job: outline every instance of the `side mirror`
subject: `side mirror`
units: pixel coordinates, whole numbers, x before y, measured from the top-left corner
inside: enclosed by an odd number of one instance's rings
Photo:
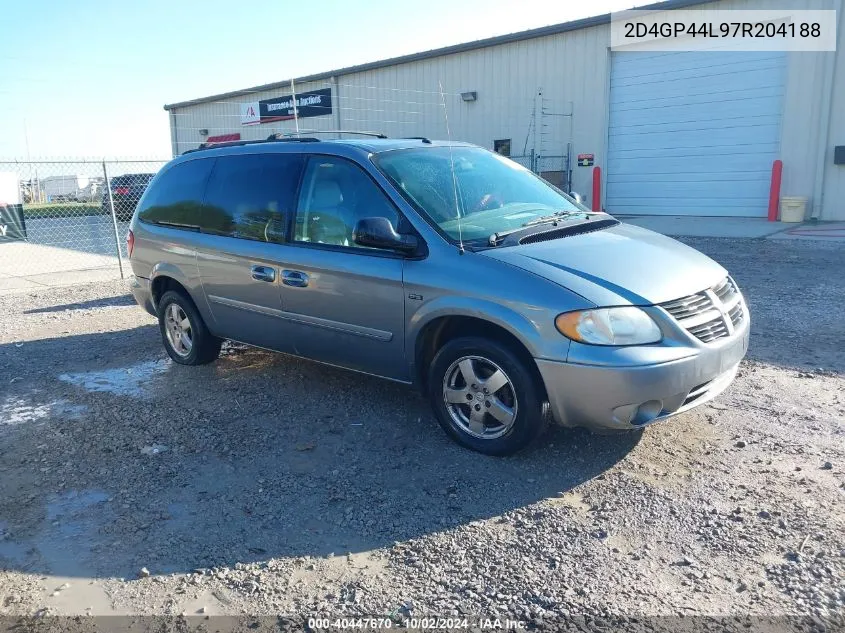
[[[384,217],[363,218],[356,223],[353,233],[353,241],[360,246],[394,250],[407,254],[415,253],[419,244],[416,235],[404,235],[397,233],[390,221]]]
[[[573,191],[572,190],[569,194],[574,200],[580,204],[583,204],[583,198],[580,193]]]

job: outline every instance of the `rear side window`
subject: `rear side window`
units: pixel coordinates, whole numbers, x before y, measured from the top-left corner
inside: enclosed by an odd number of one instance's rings
[[[205,207],[201,227],[202,232],[268,242],[281,242],[285,239],[288,220],[293,209],[296,191],[304,161],[300,156],[292,154],[226,155],[217,159],[205,196]]]
[[[142,205],[138,212],[139,219],[150,223],[180,226],[197,229],[201,228],[206,213],[203,207],[203,196],[215,159],[196,159],[175,165],[163,173],[155,185],[148,189],[142,201]]]

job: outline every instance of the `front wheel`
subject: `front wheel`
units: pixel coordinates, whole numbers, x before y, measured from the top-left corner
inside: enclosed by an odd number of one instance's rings
[[[191,299],[183,293],[175,291],[168,291],[162,296],[158,306],[159,325],[164,345],[169,356],[177,363],[188,365],[197,365],[211,362],[219,356],[222,341],[210,333]]]
[[[434,412],[440,424],[453,439],[467,448],[490,455],[508,455],[519,451],[541,435],[548,426],[548,407],[543,390],[530,366],[506,346],[484,338],[466,337],[450,341],[439,350],[432,363],[429,376],[429,393]]]

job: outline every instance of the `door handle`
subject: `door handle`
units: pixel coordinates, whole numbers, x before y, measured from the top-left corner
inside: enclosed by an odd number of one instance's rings
[[[308,274],[299,271],[287,270],[282,270],[282,282],[284,285],[296,287],[306,287],[308,284]]]
[[[276,276],[276,271],[271,267],[256,265],[251,266],[251,277],[255,280],[274,283]]]

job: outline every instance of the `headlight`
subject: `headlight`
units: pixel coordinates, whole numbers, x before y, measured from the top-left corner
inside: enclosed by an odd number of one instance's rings
[[[570,312],[558,315],[555,320],[555,325],[560,332],[572,340],[587,344],[616,346],[639,345],[659,342],[662,338],[662,334],[658,326],[646,312],[636,307],[612,307]]]

